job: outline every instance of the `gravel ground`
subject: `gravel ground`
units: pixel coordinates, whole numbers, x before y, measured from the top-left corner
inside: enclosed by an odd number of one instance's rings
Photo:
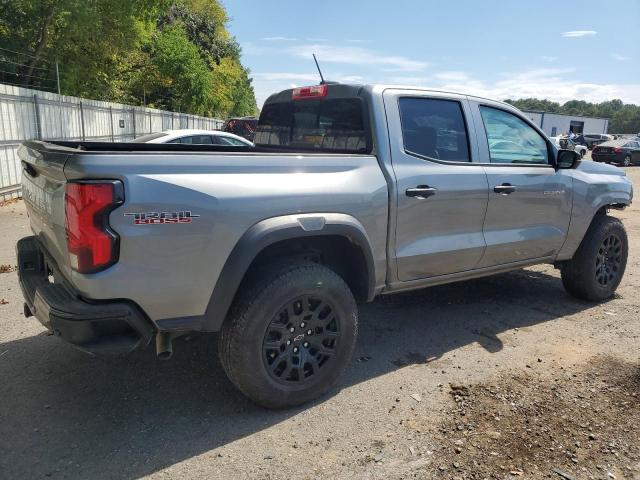
[[[336,389],[322,399],[303,408],[276,412],[256,408],[230,385],[217,361],[214,336],[200,335],[178,339],[172,361],[158,362],[151,348],[124,358],[92,358],[48,335],[35,319],[25,319],[15,271],[14,241],[28,234],[26,213],[22,201],[0,207],[0,265],[7,265],[0,274],[0,478],[253,478],[257,479],[536,478],[640,478],[640,348],[640,252],[635,248],[640,238],[639,204],[616,214],[624,220],[630,237],[631,250],[626,275],[615,299],[597,305],[575,300],[563,291],[557,270],[543,266],[483,279],[381,298],[361,308],[360,336],[354,359]],[[628,173],[637,186],[640,168],[628,168]]]

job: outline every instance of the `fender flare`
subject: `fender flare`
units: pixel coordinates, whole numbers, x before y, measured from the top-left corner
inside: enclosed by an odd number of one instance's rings
[[[254,260],[263,249],[271,245],[284,240],[316,236],[344,236],[360,248],[365,259],[367,270],[367,300],[372,300],[375,295],[375,267],[369,239],[364,228],[360,222],[350,215],[334,213],[325,214],[304,214],[275,217],[263,220],[254,225],[245,232],[236,244],[224,265],[217,280],[205,312],[201,328],[202,331],[219,331],[226,317],[237,291],[246,273]]]
[[[556,257],[556,261],[562,261],[571,259],[575,252],[579,247],[599,211],[606,207],[613,206],[629,206],[632,201],[632,194],[623,190],[612,190],[604,193],[600,195],[593,201],[589,207],[588,221],[581,221],[577,225],[573,218],[569,227],[567,239]]]

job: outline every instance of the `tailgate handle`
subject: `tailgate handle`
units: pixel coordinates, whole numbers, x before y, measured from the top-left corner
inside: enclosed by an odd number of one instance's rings
[[[30,176],[35,178],[38,174],[34,167],[25,161],[24,160],[20,163],[22,163],[23,170]]]

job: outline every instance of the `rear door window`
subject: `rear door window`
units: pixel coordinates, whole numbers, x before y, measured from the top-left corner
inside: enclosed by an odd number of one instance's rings
[[[195,144],[213,144],[212,139],[210,135],[194,135],[192,138],[192,143]]]
[[[532,127],[522,119],[511,113],[496,108],[481,106],[480,110],[486,132],[489,149],[491,163],[542,164],[549,164],[549,157],[547,144],[543,137]]]
[[[268,104],[263,109],[254,140],[257,145],[278,146],[290,147],[294,149],[310,149],[324,151],[344,151],[358,153],[363,153],[369,151],[366,128],[364,118],[364,107],[361,98],[336,98],[338,99],[307,100]]]
[[[211,136],[207,135],[189,135],[191,136],[186,136],[173,140],[167,143],[193,144],[195,145],[206,144],[212,144]]]
[[[215,144],[226,146],[247,146],[247,144],[236,139],[230,137],[222,136],[213,136],[212,138]]]
[[[469,162],[470,158],[467,131],[461,106],[459,101],[439,99],[401,97],[399,101],[404,147],[406,152],[430,158],[448,161]]]

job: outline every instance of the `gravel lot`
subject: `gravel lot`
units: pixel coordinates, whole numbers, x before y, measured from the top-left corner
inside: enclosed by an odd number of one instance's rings
[[[360,338],[353,361],[336,389],[320,400],[304,408],[275,412],[255,407],[231,387],[217,361],[214,336],[200,335],[177,340],[173,360],[160,363],[151,348],[124,358],[92,358],[48,335],[35,319],[24,319],[16,272],[0,273],[0,478],[254,478],[259,479],[370,478],[640,478],[640,251],[640,208],[638,203],[618,214],[625,222],[630,238],[631,250],[625,278],[615,299],[599,305],[574,300],[562,288],[557,270],[544,266],[478,280],[381,298],[361,308]],[[0,207],[0,265],[15,265],[15,240],[28,234],[27,219],[22,201]],[[638,186],[640,168],[629,168],[627,172]]]

